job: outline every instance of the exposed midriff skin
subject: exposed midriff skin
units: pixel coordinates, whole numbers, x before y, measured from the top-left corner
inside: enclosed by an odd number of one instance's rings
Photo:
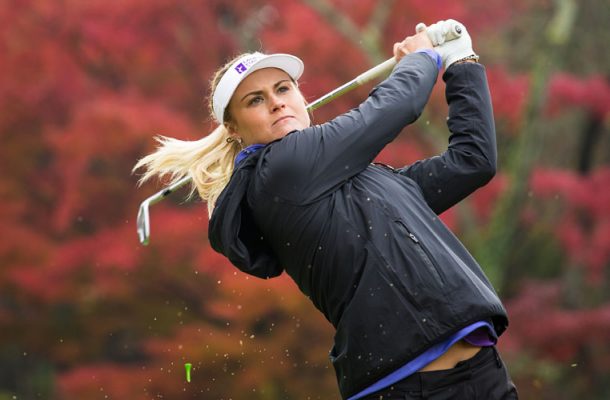
[[[459,362],[472,358],[475,355],[481,350],[481,347],[470,344],[463,340],[460,340],[448,349],[443,355],[421,369],[417,372],[423,372],[443,370],[454,368]]]

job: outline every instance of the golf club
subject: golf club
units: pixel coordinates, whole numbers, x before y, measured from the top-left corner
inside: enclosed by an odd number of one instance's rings
[[[389,74],[396,63],[396,59],[393,57],[366,71],[355,78],[319,98],[307,106],[308,111],[312,111],[324,105],[350,91],[378,77]],[[159,202],[172,193],[187,184],[191,181],[191,177],[186,176],[144,200],[140,205],[137,217],[137,231],[141,245],[148,245],[150,238],[150,226],[149,207]],[[445,41],[453,40],[461,36],[462,30],[460,25],[455,25],[450,32],[445,33]]]

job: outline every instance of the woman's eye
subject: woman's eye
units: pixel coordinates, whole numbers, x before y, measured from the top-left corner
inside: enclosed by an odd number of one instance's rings
[[[281,93],[283,93],[288,91],[290,90],[289,86],[281,86],[278,88],[278,92]]]
[[[248,103],[248,105],[255,105],[261,103],[263,100],[262,96],[254,96]]]

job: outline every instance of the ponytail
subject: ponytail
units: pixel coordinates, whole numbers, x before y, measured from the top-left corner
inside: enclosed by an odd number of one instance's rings
[[[185,141],[163,136],[154,137],[159,144],[155,152],[140,159],[134,167],[134,171],[144,166],[146,171],[140,179],[139,184],[146,182],[155,176],[170,178],[170,184],[174,183],[187,176],[191,177],[191,197],[196,190],[203,201],[207,202],[209,215],[211,216],[216,201],[222,191],[229,181],[234,168],[234,161],[241,148],[237,141],[227,142],[229,135],[227,130],[223,125],[219,125],[216,129],[204,138],[194,141]]]

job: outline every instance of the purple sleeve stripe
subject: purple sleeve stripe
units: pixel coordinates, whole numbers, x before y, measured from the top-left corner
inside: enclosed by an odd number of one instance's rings
[[[441,57],[439,53],[433,49],[420,49],[415,51],[415,53],[424,53],[431,57],[436,63],[438,70],[440,71],[442,67],[442,61]]]

